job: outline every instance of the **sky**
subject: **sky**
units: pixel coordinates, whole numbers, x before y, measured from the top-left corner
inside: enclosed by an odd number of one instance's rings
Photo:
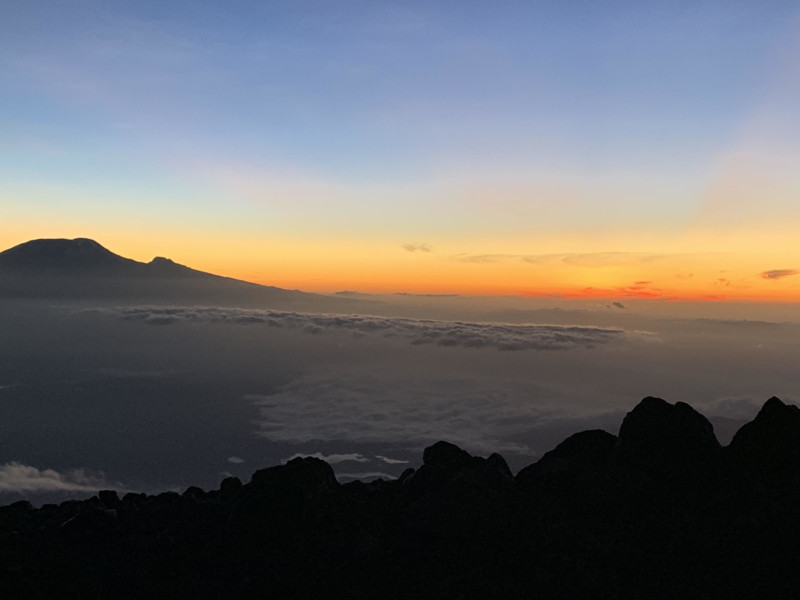
[[[4,4],[0,32],[0,248],[43,237],[90,237],[121,255],[147,262],[158,254],[202,270],[268,284],[314,291],[406,292],[577,298],[800,302],[800,167],[800,3],[794,1],[591,2],[581,1],[290,1],[30,1]]]

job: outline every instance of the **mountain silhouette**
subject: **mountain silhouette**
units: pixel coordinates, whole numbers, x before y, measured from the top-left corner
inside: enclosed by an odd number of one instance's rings
[[[94,240],[83,238],[71,239],[38,239],[23,243],[0,253],[0,298],[76,300],[108,300],[119,302],[257,307],[286,305],[333,310],[354,304],[352,300],[336,298],[256,284],[193,269],[163,257],[156,257],[147,264],[115,254]]]
[[[70,239],[37,239],[16,246],[0,253],[0,269],[11,271],[34,273],[46,273],[69,272],[73,274],[121,273],[126,272],[133,273],[141,268],[141,263],[114,254],[93,240],[82,238]]]

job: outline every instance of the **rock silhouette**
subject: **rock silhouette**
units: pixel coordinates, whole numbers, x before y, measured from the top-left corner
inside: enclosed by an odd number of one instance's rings
[[[0,508],[0,580],[4,597],[15,598],[601,598],[794,598],[800,579],[800,452],[800,410],[772,397],[753,421],[741,428],[728,447],[720,447],[707,420],[688,405],[647,397],[626,416],[618,437],[598,429],[574,434],[514,477],[499,454],[483,459],[443,441],[424,449],[422,466],[393,481],[338,483],[329,464],[314,458],[300,458],[255,472],[248,483],[227,477],[216,491],[190,487],[184,493],[140,494],[103,491],[91,499],[34,508],[25,500]]]
[[[515,479],[520,488],[528,490],[535,486],[556,481],[585,481],[594,477],[607,467],[618,438],[604,430],[589,430],[574,434],[562,442],[554,449],[544,454],[539,461],[520,470]]]
[[[622,423],[614,450],[616,461],[632,466],[640,466],[647,469],[691,469],[698,463],[709,459],[721,447],[713,432],[713,427],[707,419],[687,404],[682,402],[671,404],[659,398],[646,397],[630,412],[626,415]]]
[[[53,299],[73,301],[102,300],[162,304],[174,304],[258,307],[291,304],[294,308],[306,306],[334,310],[353,306],[355,301],[340,297],[334,298],[271,286],[261,285],[199,271],[159,256],[148,263],[140,262],[115,254],[93,240],[84,238],[70,239],[36,239],[0,252],[0,299]]]
[[[797,467],[800,462],[800,407],[785,404],[778,398],[772,397],[763,406],[753,421],[744,425],[735,435],[728,448],[734,459],[744,468],[749,468],[752,472],[768,475],[782,475],[786,477],[795,477],[800,475]]]

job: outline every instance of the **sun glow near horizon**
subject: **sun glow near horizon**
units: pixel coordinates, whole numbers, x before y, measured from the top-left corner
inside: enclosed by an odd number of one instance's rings
[[[600,251],[588,250],[589,246],[566,242],[560,246],[570,251],[552,252],[556,244],[483,244],[477,248],[501,249],[489,252],[465,252],[470,243],[384,242],[373,240],[354,240],[344,245],[336,240],[316,240],[204,237],[200,234],[140,237],[110,233],[78,232],[51,237],[92,237],[117,254],[145,262],[162,255],[196,269],[265,285],[325,293],[347,290],[370,293],[458,294],[480,296],[518,296],[584,298],[632,298],[683,301],[713,300],[725,301],[800,302],[800,261],[786,245],[752,236],[745,247],[758,248],[757,252],[738,250],[721,242],[694,245],[696,252],[682,242],[678,247],[630,244],[631,251],[619,250],[624,244],[608,245]],[[0,236],[8,247],[27,240],[17,234]],[[662,251],[642,251],[641,247],[658,248]],[[724,249],[711,252],[711,246]]]

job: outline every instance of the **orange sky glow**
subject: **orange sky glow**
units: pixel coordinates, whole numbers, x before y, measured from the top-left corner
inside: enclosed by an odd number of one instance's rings
[[[615,241],[552,236],[537,241],[492,239],[451,239],[439,244],[362,239],[343,243],[337,239],[262,238],[255,236],[222,237],[208,232],[169,232],[154,230],[148,235],[113,229],[90,231],[68,224],[44,229],[31,225],[27,232],[18,228],[0,228],[0,239],[6,248],[35,237],[92,237],[115,253],[146,262],[157,256],[165,256],[193,268],[262,284],[325,293],[347,290],[365,293],[408,293],[583,298],[785,302],[800,302],[800,256],[795,252],[792,232],[708,234],[683,235],[678,239],[663,238],[646,241],[620,236]]]

